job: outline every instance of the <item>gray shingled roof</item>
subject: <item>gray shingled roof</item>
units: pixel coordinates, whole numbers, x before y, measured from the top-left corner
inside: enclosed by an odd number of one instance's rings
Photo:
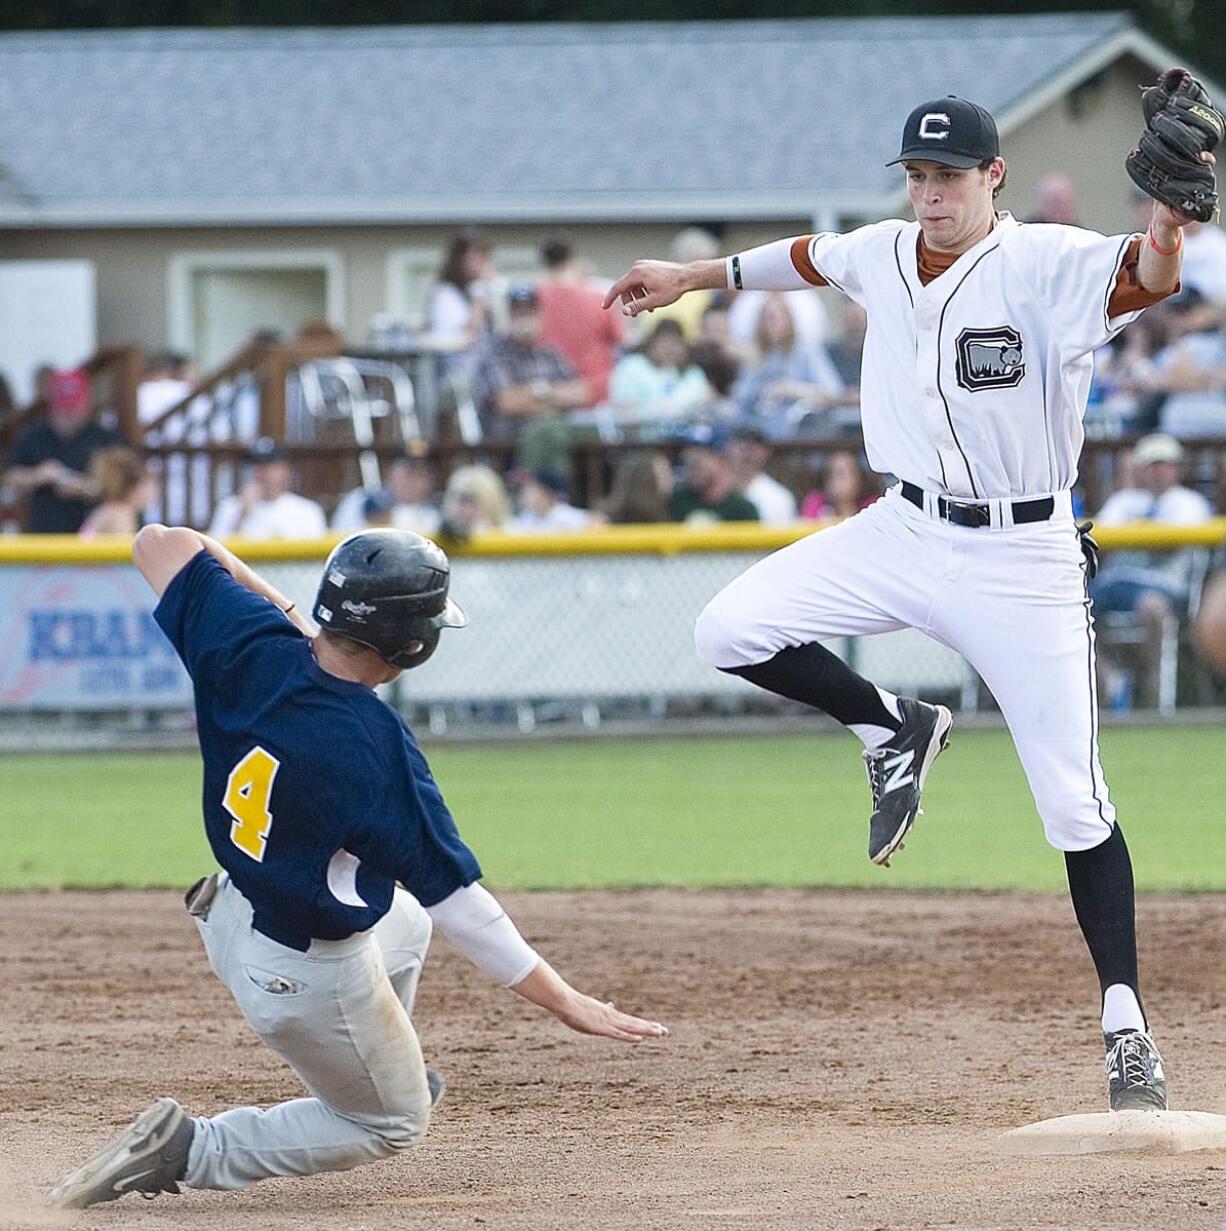
[[[0,135],[0,221],[46,224],[449,220],[560,216],[598,218],[804,215],[836,199],[842,209],[878,203],[897,186],[897,174],[881,166],[895,151],[901,118],[921,99],[951,93],[972,97],[1006,121],[1011,110],[1131,33],[1125,14],[1069,16],[818,20],[658,24],[56,33],[0,35],[0,114],[10,118]]]

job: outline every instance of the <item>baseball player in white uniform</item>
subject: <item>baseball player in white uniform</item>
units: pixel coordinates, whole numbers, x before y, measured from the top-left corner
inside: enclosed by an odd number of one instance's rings
[[[1071,505],[1091,371],[1091,352],[1178,286],[1183,216],[1156,201],[1148,234],[1107,237],[1075,226],[1021,223],[993,206],[1006,175],[994,120],[981,106],[949,96],[922,104],[906,119],[900,156],[916,221],[887,220],[851,231],[789,238],[722,259],[680,265],[641,260],[611,287],[606,302],[632,316],[672,302],[690,289],[728,288],[786,291],[833,285],[868,311],[861,386],[863,428],[869,464],[900,481],[865,511],[763,559],[715,596],[696,622],[697,651],[709,664],[833,715],[862,739],[872,797],[869,856],[885,865],[914,824],[926,775],[947,741],[949,710],[878,689],[820,644],[827,639],[916,627],[965,656],[992,689],[1012,733],[1050,843],[1065,854],[1073,904],[1101,983],[1111,1108],[1165,1109],[1165,1078],[1139,993],[1131,863],[1099,763],[1093,630],[1086,584],[1096,548],[1073,520]]]

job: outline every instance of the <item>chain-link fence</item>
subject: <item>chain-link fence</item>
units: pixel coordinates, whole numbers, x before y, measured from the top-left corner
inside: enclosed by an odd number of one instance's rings
[[[703,552],[688,554],[462,557],[454,560],[451,593],[468,612],[472,623],[462,631],[445,633],[438,653],[404,680],[403,703],[429,707],[561,702],[617,707],[638,701],[657,712],[672,702],[762,695],[739,678],[714,670],[698,659],[691,639],[695,618],[714,594],[763,555],[763,551]],[[830,643],[835,652],[854,655],[858,665],[886,688],[949,694],[959,702],[973,703],[974,675],[959,656],[919,633],[907,631],[851,642]],[[285,563],[263,566],[270,580],[301,605],[311,602],[318,571],[314,565]]]

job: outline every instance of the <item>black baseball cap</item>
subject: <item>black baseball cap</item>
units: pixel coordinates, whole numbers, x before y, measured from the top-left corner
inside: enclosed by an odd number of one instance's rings
[[[904,126],[901,153],[886,166],[913,160],[926,160],[961,169],[971,168],[1000,156],[999,138],[995,122],[990,113],[978,105],[951,95],[944,98],[922,103],[911,112]]]

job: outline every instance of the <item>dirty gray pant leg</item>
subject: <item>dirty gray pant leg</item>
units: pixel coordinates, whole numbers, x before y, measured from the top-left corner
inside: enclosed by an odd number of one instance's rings
[[[430,1098],[419,1043],[409,1015],[430,937],[430,919],[413,897],[398,890],[391,911],[369,932],[337,942],[314,942],[306,954],[276,943],[251,928],[251,907],[226,880],[206,920],[196,920],[212,967],[230,990],[253,1031],[292,1067],[313,1097],[297,1099],[265,1110],[247,1106],[197,1120],[185,1180],[192,1188],[239,1189],[265,1178],[343,1170],[388,1156],[421,1140],[429,1122]]]

